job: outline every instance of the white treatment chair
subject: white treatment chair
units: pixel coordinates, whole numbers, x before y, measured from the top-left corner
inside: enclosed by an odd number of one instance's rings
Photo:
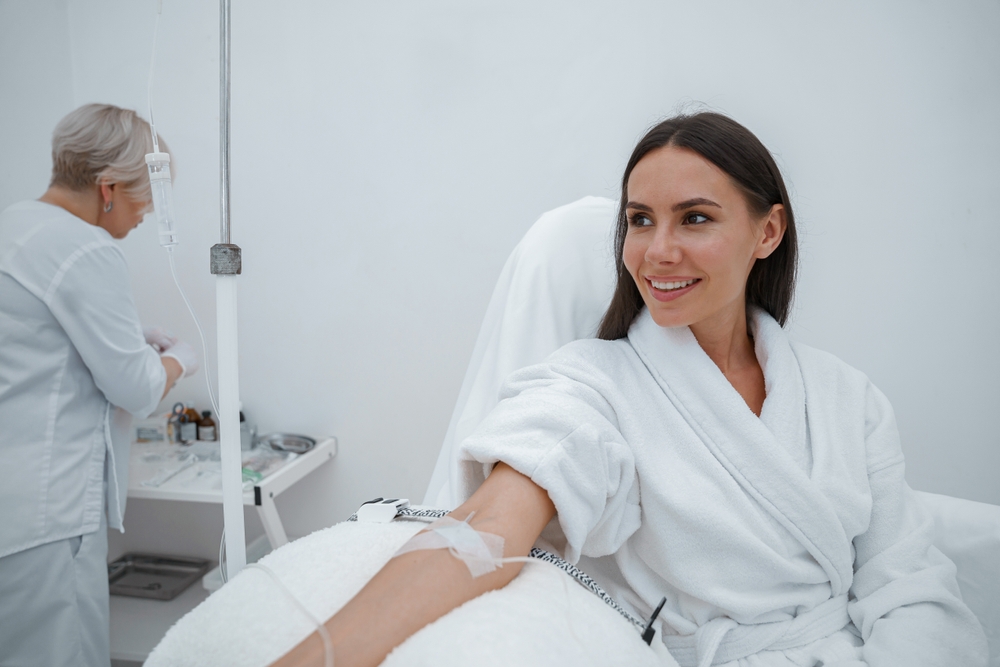
[[[456,448],[478,425],[495,406],[500,385],[509,374],[518,369],[541,361],[556,349],[576,339],[593,337],[614,290],[613,234],[617,203],[605,198],[587,197],[543,214],[528,231],[507,260],[492,295],[424,501],[427,506],[453,509],[464,500],[456,496],[459,471]]]
[[[494,406],[501,381],[515,369],[539,361],[566,342],[594,335],[613,288],[612,233],[617,204],[611,200],[589,197],[542,215],[513,252],[494,291],[424,504],[451,509],[462,501],[453,492],[459,471],[455,455],[456,446]],[[508,587],[473,600],[415,634],[388,657],[383,667],[416,665],[498,667],[505,665],[660,665],[632,627],[596,597],[553,568],[540,563],[528,565]],[[262,571],[246,570],[175,625],[147,661],[147,667],[192,667],[196,665],[267,665],[312,631],[313,626]],[[327,619],[361,587],[421,525],[399,522],[381,525],[342,523],[286,545],[262,560],[316,617]],[[1000,507],[930,494],[919,494],[936,519],[936,544],[957,563],[962,594],[986,628],[991,648],[991,667],[1000,667]]]

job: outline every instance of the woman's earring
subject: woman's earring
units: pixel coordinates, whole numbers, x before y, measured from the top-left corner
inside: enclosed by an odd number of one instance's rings
[[[105,213],[110,213],[113,207],[113,203],[110,199],[106,204],[103,209]]]

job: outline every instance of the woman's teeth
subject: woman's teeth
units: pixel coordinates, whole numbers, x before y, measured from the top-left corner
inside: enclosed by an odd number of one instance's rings
[[[698,279],[691,279],[686,281],[670,282],[664,282],[650,281],[653,287],[660,290],[674,290],[689,286],[695,283]]]

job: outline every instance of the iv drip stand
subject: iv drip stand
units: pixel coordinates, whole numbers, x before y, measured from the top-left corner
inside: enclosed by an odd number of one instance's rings
[[[241,274],[241,248],[230,242],[230,37],[231,33],[230,0],[220,0],[220,146],[221,242],[211,247],[211,273],[216,276],[216,294],[219,409],[218,421],[220,441],[227,579],[234,577],[246,566],[246,558],[239,423],[238,341],[237,332],[237,276]]]

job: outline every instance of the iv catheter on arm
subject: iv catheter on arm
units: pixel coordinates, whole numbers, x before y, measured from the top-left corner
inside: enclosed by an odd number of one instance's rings
[[[357,595],[325,624],[333,645],[336,667],[373,666],[380,664],[391,650],[420,629],[468,601],[484,593],[507,585],[520,572],[521,562],[509,563],[481,576],[473,576],[467,563],[445,548],[408,551],[392,559]],[[461,522],[474,513],[469,522],[475,530],[504,537],[504,560],[520,561],[527,554],[545,526],[556,513],[547,493],[528,478],[501,463],[468,501],[451,513],[453,519]],[[314,633],[276,663],[274,667],[319,667],[324,664],[325,648],[319,633]]]

